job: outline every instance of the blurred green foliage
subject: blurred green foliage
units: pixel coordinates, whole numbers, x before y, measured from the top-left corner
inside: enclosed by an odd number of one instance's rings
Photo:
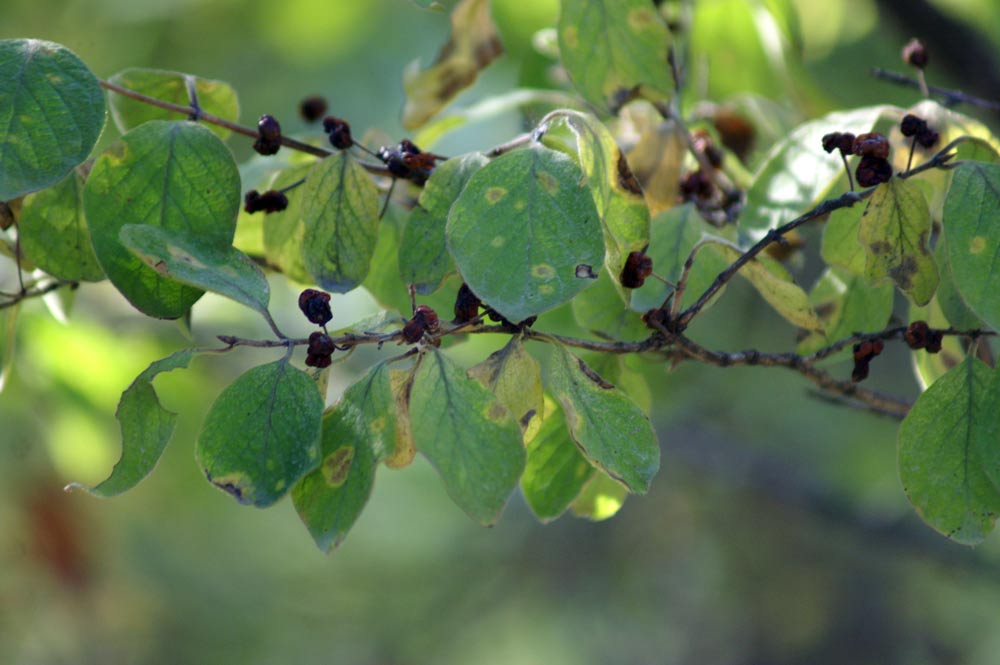
[[[48,316],[38,298],[22,307],[14,369],[0,401],[0,661],[15,663],[551,663],[996,663],[1000,652],[1000,552],[995,539],[976,551],[948,543],[919,523],[901,493],[895,467],[895,423],[806,398],[802,380],[781,370],[635,367],[649,378],[665,462],[647,497],[631,497],[616,519],[598,525],[566,518],[541,528],[518,496],[495,528],[482,530],[454,505],[425,459],[402,472],[380,472],[371,502],[347,544],[329,559],[318,553],[287,500],[266,512],[240,507],[205,482],[192,459],[193,441],[211,400],[250,363],[248,350],[161,377],[156,384],[164,405],[181,414],[177,432],[155,474],[125,496],[107,502],[60,490],[70,480],[101,481],[119,454],[114,412],[120,393],[147,364],[186,344],[180,327],[140,317],[106,284],[81,288],[68,326]],[[163,68],[230,82],[239,93],[244,123],[271,112],[293,133],[305,129],[293,112],[300,97],[319,92],[362,134],[400,138],[401,71],[414,57],[429,63],[448,32],[447,14],[422,10],[407,0],[290,0],[284,3],[226,0],[5,0],[0,38],[37,37],[68,45],[102,78],[129,67]],[[898,49],[911,34],[895,3],[866,1],[699,0],[670,7],[693,18],[690,106],[701,100],[775,105],[773,136],[825,111],[879,103],[911,104],[917,95],[868,76],[872,65],[901,70]],[[508,52],[457,103],[463,106],[518,85],[552,85],[551,63],[533,47],[533,35],[556,22],[557,1],[495,0],[493,11]],[[732,283],[721,306],[697,320],[693,333],[715,348],[788,349],[787,328],[741,283]],[[1000,26],[992,0],[912,2],[910,6],[944,13],[949,29],[978,37],[996,65]],[[448,134],[435,149],[447,153],[488,147],[510,138],[524,124],[517,110]],[[194,333],[263,334],[265,329],[237,306],[209,295],[194,310]],[[920,35],[932,48],[931,81],[988,96],[949,62],[956,33]],[[897,348],[879,358],[873,386],[917,391],[906,354]],[[301,331],[293,287],[277,278],[270,285],[280,327]],[[374,310],[371,297],[359,291],[334,298],[335,328]],[[335,369],[329,392],[333,400],[376,356],[366,349]],[[500,341],[475,339],[454,350],[467,365],[484,358]],[[240,160],[250,156],[249,141],[229,140]],[[806,230],[807,247],[819,248],[818,228]]]

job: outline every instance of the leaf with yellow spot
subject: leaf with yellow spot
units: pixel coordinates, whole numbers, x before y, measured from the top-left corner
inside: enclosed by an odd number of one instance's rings
[[[478,381],[467,376],[465,371],[436,349],[426,352],[421,358],[414,377],[409,406],[413,437],[416,447],[438,471],[450,496],[471,518],[484,525],[494,525],[517,484],[525,465],[525,455],[520,428],[508,410]]]
[[[615,112],[641,88],[649,95],[662,98],[668,96],[672,88],[667,57],[670,35],[665,23],[653,4],[644,0],[563,0],[558,25],[558,41],[561,60],[576,88],[585,99],[603,111]]]
[[[146,225],[125,225],[119,232],[120,241],[134,254],[159,274],[186,285],[220,294],[264,314],[269,304],[269,285],[261,269],[244,253],[228,245],[206,245],[182,231],[165,229]]]
[[[633,492],[645,493],[659,467],[660,456],[659,445],[649,419],[630,398],[598,375],[564,346],[558,343],[550,370],[549,387],[562,408],[573,439],[590,461]]]
[[[395,407],[396,419],[392,453],[385,458],[385,463],[387,467],[394,469],[404,468],[412,463],[416,455],[416,447],[414,443],[411,422],[409,412],[409,401],[412,390],[414,374],[414,370],[390,370],[390,387]]]
[[[540,366],[536,360],[528,353],[519,337],[512,337],[507,345],[470,369],[468,374],[479,381],[493,393],[501,403],[508,409],[518,422],[526,440],[531,438],[540,425],[543,406],[543,397]]]
[[[1000,330],[1000,228],[996,213],[1000,208],[1000,164],[968,161],[956,168],[944,207],[943,225],[951,270],[955,285],[962,298],[972,311],[995,330]]]
[[[380,363],[346,390],[340,402],[324,415],[321,436],[322,461],[318,468],[301,479],[292,489],[292,499],[298,514],[320,548],[327,552],[341,543],[361,513],[370,496],[378,463],[389,458],[396,452],[401,419],[392,388],[392,370],[384,363]]]
[[[629,253],[645,249],[650,243],[650,215],[642,190],[623,153],[608,129],[594,116],[573,111],[563,111],[561,117],[577,139],[577,147],[581,168],[586,178],[603,228],[606,252],[605,264],[623,299],[627,300],[626,292],[619,282]]]
[[[510,321],[518,322],[566,302],[593,282],[584,267],[589,267],[595,274],[604,260],[602,230],[592,197],[585,187],[581,171],[568,155],[537,145],[508,153],[494,160],[473,174],[450,210],[446,231],[448,247],[462,276],[473,292]],[[500,197],[497,188],[507,190]]]
[[[403,87],[407,98],[403,113],[403,126],[411,130],[422,126],[460,92],[474,82],[479,72],[503,53],[503,46],[491,16],[489,0],[461,0],[451,14],[452,32],[448,42],[443,45],[435,62],[427,69],[421,70],[418,62],[412,63],[403,75]]]
[[[288,358],[255,367],[240,376],[220,394],[209,410],[196,445],[196,459],[210,481],[242,502],[263,508],[271,505],[284,496],[292,485],[321,464],[320,441],[323,400],[310,376],[289,364]]]
[[[889,278],[917,305],[926,304],[934,294],[939,280],[938,270],[928,245],[931,228],[931,220],[927,202],[917,184],[895,177],[878,187],[870,199],[860,222],[858,237],[866,252],[865,276],[872,285]]]

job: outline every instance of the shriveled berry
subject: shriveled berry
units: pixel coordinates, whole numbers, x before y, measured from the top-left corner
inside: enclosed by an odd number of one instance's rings
[[[315,122],[323,116],[327,109],[328,105],[326,99],[318,95],[314,95],[306,98],[301,101],[299,107],[299,111],[302,118],[307,122]]]
[[[244,210],[248,213],[254,213],[262,210],[266,213],[279,212],[286,209],[288,205],[288,200],[286,195],[282,192],[275,190],[267,190],[262,194],[253,189],[245,195]]]
[[[700,169],[689,173],[682,178],[679,189],[683,201],[689,201],[696,198],[705,199],[710,199],[714,191],[713,184],[710,180]]]
[[[628,256],[621,274],[620,279],[622,286],[633,289],[641,287],[652,272],[653,264],[651,257],[640,251],[633,251]]]
[[[912,349],[916,350],[926,348],[928,342],[930,338],[930,329],[927,323],[922,320],[911,322],[904,334],[904,338],[908,346]]]
[[[328,135],[330,143],[336,148],[342,150],[350,148],[354,144],[349,123],[343,119],[333,116],[328,116],[323,119],[323,126],[324,130]]]
[[[261,138],[269,142],[280,141],[282,135],[279,122],[272,116],[266,114],[261,116],[258,122],[258,132]]]
[[[839,147],[842,134],[839,132],[833,132],[827,134],[822,137],[822,147],[825,152],[831,153]]]
[[[928,127],[916,135],[916,140],[918,144],[924,148],[931,148],[939,141],[939,133]]]
[[[336,348],[331,338],[325,333],[318,331],[311,333],[308,339],[307,356],[305,363],[308,366],[320,368],[329,367],[332,361],[331,357]]]
[[[436,312],[428,306],[424,305],[419,305],[414,312],[413,319],[421,321],[425,328],[427,330],[432,332],[437,330],[439,323],[439,318]]]
[[[873,339],[871,340],[865,340],[853,346],[853,355],[855,363],[852,373],[852,381],[859,382],[868,377],[870,361],[884,350],[884,343],[879,339]]]
[[[305,289],[299,294],[298,303],[300,309],[309,321],[317,325],[323,326],[332,319],[332,313],[330,305],[330,295],[322,291],[311,289]]]
[[[855,172],[856,179],[859,185],[863,187],[868,187],[877,185],[888,181],[892,178],[893,172],[891,164],[885,159],[869,156],[864,156],[860,161]]]
[[[941,351],[943,339],[943,332],[939,330],[931,330],[929,334],[927,345],[925,346],[925,350],[929,353],[937,353]]]
[[[402,338],[408,343],[412,344],[421,340],[425,332],[436,332],[439,325],[439,319],[437,313],[431,308],[425,305],[421,305],[416,308],[412,317],[404,326],[402,330]]]
[[[902,119],[900,125],[900,129],[903,136],[908,137],[914,136],[922,132],[927,130],[927,125],[926,121],[912,114],[906,114]]]
[[[454,307],[454,323],[464,323],[475,319],[478,314],[481,303],[480,299],[474,294],[467,284],[463,283],[458,290]]]
[[[858,135],[853,141],[852,150],[855,155],[876,157],[882,159],[887,159],[890,151],[890,147],[888,139],[882,134],[875,132]]]
[[[927,50],[923,43],[914,37],[902,48],[902,59],[908,64],[919,69],[924,69],[928,62],[928,57]]]

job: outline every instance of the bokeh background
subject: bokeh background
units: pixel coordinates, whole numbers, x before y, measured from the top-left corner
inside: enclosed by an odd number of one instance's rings
[[[242,507],[204,481],[193,460],[193,441],[209,404],[228,381],[265,358],[248,350],[202,361],[156,380],[162,403],[181,414],[176,434],[154,474],[127,495],[105,501],[61,490],[70,481],[96,482],[105,477],[119,453],[114,409],[121,392],[148,363],[190,343],[178,326],[138,315],[106,284],[80,288],[69,323],[56,322],[41,301],[26,302],[19,322],[14,370],[0,399],[0,663],[179,663],[526,664],[1000,663],[1000,548],[995,538],[975,550],[949,543],[921,523],[906,502],[895,471],[895,422],[810,398],[806,382],[781,370],[646,367],[664,464],[648,496],[630,498],[615,519],[596,524],[568,517],[540,526],[517,494],[496,528],[480,529],[451,503],[430,466],[422,458],[405,471],[380,470],[371,502],[341,549],[326,557],[315,548],[288,500],[265,511]],[[320,92],[356,130],[399,139],[403,68],[415,58],[429,63],[448,34],[447,14],[424,11],[408,0],[4,0],[0,9],[0,38],[36,37],[66,44],[103,78],[132,65],[177,70],[231,82],[239,93],[244,124],[271,112],[293,133],[307,130],[293,116],[299,98]],[[917,35],[931,48],[930,82],[993,98],[1000,96],[1000,6],[993,0],[698,0],[683,6],[695,15],[691,55],[701,66],[694,95],[720,101],[752,92],[773,100],[792,123],[837,108],[883,103],[912,104],[917,93],[874,80],[867,72],[872,65],[901,70],[900,46]],[[532,47],[534,33],[555,23],[557,0],[494,0],[494,13],[508,51],[456,104],[461,107],[517,85],[554,85],[547,60]],[[739,284],[692,331],[714,349],[789,349],[794,333]],[[218,297],[206,296],[194,310],[194,335],[203,344],[217,333],[264,335],[252,316]],[[523,129],[523,117],[516,110],[464,128],[434,148],[449,153],[491,147]],[[913,397],[917,391],[908,355],[894,346],[878,361],[872,384]],[[278,321],[286,331],[306,330],[294,307],[295,289],[279,277],[271,282]],[[335,325],[346,325],[375,310],[373,298],[360,291],[335,299]],[[367,351],[336,368],[330,400],[375,357]],[[478,340],[459,350],[471,363],[490,349]],[[229,139],[239,160],[250,157],[249,141]],[[999,118],[971,111],[995,129]]]

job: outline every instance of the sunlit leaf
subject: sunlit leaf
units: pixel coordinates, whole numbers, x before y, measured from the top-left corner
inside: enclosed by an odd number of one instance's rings
[[[377,188],[366,172],[348,152],[339,152],[320,161],[310,170],[300,195],[303,199],[302,218],[304,227],[301,250],[305,268],[316,282],[327,290],[343,294],[360,284],[368,273],[377,238],[379,201]]]
[[[263,508],[273,504],[285,495],[296,482],[319,465],[321,458],[320,440],[323,400],[310,376],[290,365],[287,358],[250,369],[239,377],[221,393],[210,408],[197,442],[195,455],[208,480],[243,503]]]
[[[543,403],[541,372],[539,364],[526,350],[520,338],[513,337],[504,347],[470,369],[468,375],[478,380],[494,394],[500,403],[508,409],[518,423],[527,440],[541,422]]]
[[[659,467],[660,453],[656,437],[649,419],[631,399],[599,376],[580,359],[562,345],[556,345],[557,351],[554,355],[550,373],[548,387],[561,406],[573,438],[590,461],[634,492],[645,493]]]
[[[950,265],[955,284],[964,301],[974,312],[994,329],[1000,330],[1000,226],[997,222],[997,211],[1000,207],[1000,165],[977,162],[967,162],[956,168],[946,201],[943,222]]]
[[[190,106],[189,86],[193,86],[199,106],[203,111],[232,122],[238,121],[240,111],[236,92],[229,84],[221,81],[202,78],[178,72],[140,68],[129,68],[111,76],[110,82],[143,95],[181,106]],[[112,92],[110,98],[111,115],[121,133],[127,132],[150,120],[179,120],[184,118],[177,113]],[[205,125],[222,139],[230,135],[230,130],[217,125]]]
[[[0,309],[0,392],[2,392],[9,378],[13,364],[16,336],[16,326],[21,304],[19,302]]]
[[[580,327],[606,338],[627,341],[635,341],[648,337],[650,331],[642,320],[641,315],[636,309],[630,308],[623,302],[613,280],[606,269],[602,269],[595,285],[572,299],[571,305],[574,318]]]
[[[621,508],[628,495],[628,490],[605,473],[598,470],[591,475],[570,507],[573,515],[595,521],[601,521],[613,517]]]
[[[94,249],[101,266],[117,289],[138,309],[148,315],[161,318],[180,318],[204,292],[163,277],[145,265],[120,242],[119,232],[126,224],[142,224],[187,232],[207,245],[228,245],[232,243],[239,200],[240,180],[232,155],[220,139],[202,126],[189,122],[150,121],[125,135],[98,158],[84,188],[85,210]]]
[[[27,259],[52,276],[68,281],[101,281],[104,276],[93,250],[83,208],[82,196],[84,181],[78,171],[74,171],[57,184],[39,192],[28,195],[23,201],[18,223],[21,247]]]
[[[831,213],[824,226],[821,244],[821,255],[824,261],[830,265],[844,269],[856,275],[863,275],[865,267],[865,250],[858,238],[858,232],[865,209],[865,205],[858,203],[850,207],[839,209]]]
[[[462,276],[476,294],[509,320],[517,322],[562,304],[592,283],[581,266],[589,267],[596,273],[604,258],[602,232],[592,198],[583,185],[582,173],[569,157],[540,145],[504,154],[474,174],[451,209],[446,230],[449,248]]]
[[[968,306],[957,289],[949,255],[947,238],[943,233],[938,239],[935,249],[935,258],[940,270],[940,280],[935,296],[946,321],[943,327],[951,326],[959,330],[972,330],[982,327],[982,321]]]
[[[999,410],[984,408],[996,399],[986,400],[991,381],[990,369],[979,360],[968,356],[963,362],[936,381],[918,399],[899,429],[899,471],[904,490],[920,516],[934,529],[960,543],[972,545],[980,543],[993,528],[1000,510],[1000,492],[991,480],[986,470],[985,450],[995,461]]]
[[[521,479],[521,488],[527,502],[537,517],[543,522],[548,522],[560,516],[577,497],[587,481],[596,470],[583,455],[571,437],[561,411],[556,406],[551,413],[547,413],[539,431],[527,445],[527,460],[524,473]]]
[[[675,123],[663,121],[658,112],[650,108],[643,113],[633,112],[630,116],[638,134],[634,144],[628,151],[626,156],[633,173],[641,185],[651,215],[662,213],[676,206],[687,146],[682,133]],[[623,113],[628,113],[634,108],[630,106]]]
[[[413,438],[418,451],[427,457],[440,475],[452,499],[472,518],[483,525],[491,525],[497,521],[524,468],[525,456],[520,429],[508,410],[479,381],[467,377],[465,372],[439,351],[433,350],[424,355],[414,377],[409,406]]]
[[[403,112],[403,126],[411,130],[424,124],[460,92],[474,82],[479,72],[503,53],[503,47],[490,13],[490,4],[488,0],[460,0],[451,15],[452,32],[448,42],[442,47],[435,62],[429,68],[421,70],[417,61],[404,72],[403,86],[407,99]]]
[[[160,403],[152,381],[161,373],[186,368],[198,351],[194,349],[186,349],[154,362],[138,376],[122,394],[116,413],[122,436],[122,452],[109,477],[93,488],[77,483],[70,484],[66,489],[82,489],[92,494],[103,497],[112,497],[129,490],[150,474],[159,460],[174,430],[177,414],[165,409]]]
[[[164,276],[194,287],[220,294],[259,312],[266,312],[269,302],[270,292],[268,283],[261,269],[243,253],[231,246],[203,244],[185,232],[146,225],[125,225],[120,232],[120,240],[146,264]]]
[[[404,231],[398,255],[399,270],[404,283],[413,283],[418,293],[426,294],[435,291],[448,273],[455,270],[454,262],[446,247],[445,232],[449,210],[473,174],[489,161],[480,153],[469,153],[438,165],[425,184],[417,203],[410,215]]]
[[[939,278],[938,269],[928,246],[931,229],[931,220],[926,200],[916,184],[898,177],[880,185],[870,199],[860,222],[858,238],[866,250],[865,276],[872,285],[889,278],[917,304],[926,304],[935,292]]]
[[[561,60],[576,88],[587,101],[604,111],[615,110],[630,98],[638,87],[643,87],[649,93],[662,98],[668,96],[672,88],[667,52],[671,39],[665,23],[654,6],[644,0],[562,0],[558,27],[558,38]]]
[[[289,205],[284,211],[269,213],[264,216],[262,239],[267,260],[280,269],[283,274],[290,279],[300,283],[307,284],[313,282],[303,262],[303,240],[305,228],[302,222],[303,209],[305,205],[304,188],[300,186],[287,194]],[[267,188],[279,190],[306,178],[315,162],[291,165],[275,176],[269,183]],[[263,213],[255,213],[259,217]]]
[[[0,129],[0,201],[6,201],[57,183],[88,157],[106,121],[104,95],[95,76],[77,56],[59,44],[33,39],[0,40]]]

